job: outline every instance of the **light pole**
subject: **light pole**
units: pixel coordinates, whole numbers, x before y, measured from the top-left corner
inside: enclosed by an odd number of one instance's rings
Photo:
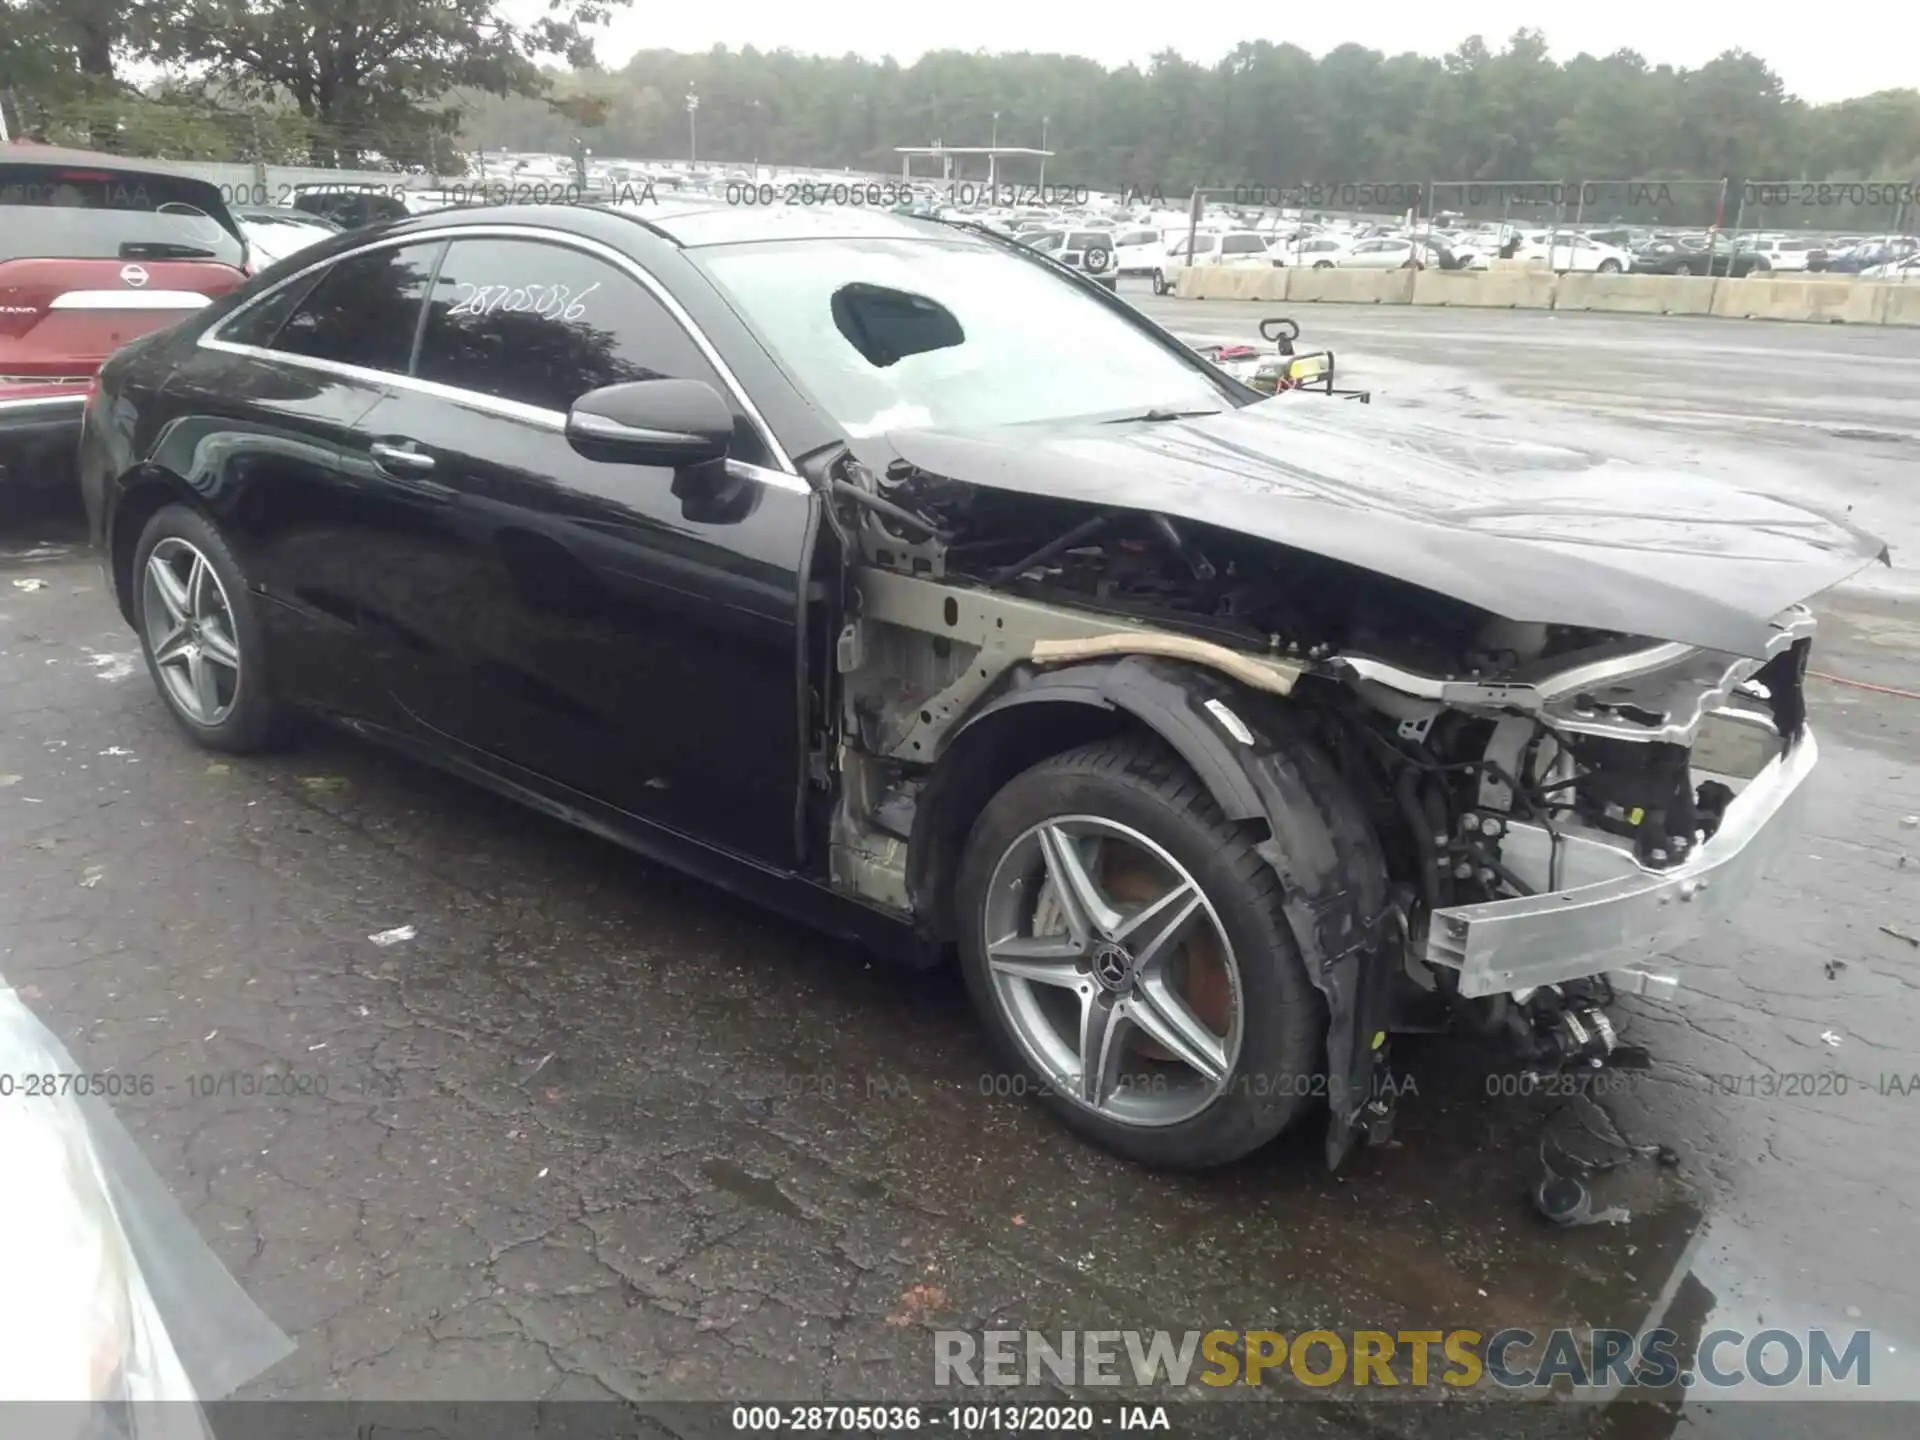
[[[997,155],[997,127],[1001,112],[997,110],[992,113],[992,124],[990,144],[988,185],[990,195],[994,192],[996,187]]]
[[[1044,195],[1045,185],[1045,178],[1048,117],[1043,115],[1041,142],[1040,147],[1042,151],[1040,162],[1039,186]]]
[[[686,100],[686,108],[689,115],[690,154],[690,169],[697,167],[697,114],[699,99],[690,87]]]
[[[761,147],[763,102],[756,98],[751,101],[753,128],[752,142],[754,151],[753,162],[753,178],[757,182],[759,178],[759,170],[758,151]]]

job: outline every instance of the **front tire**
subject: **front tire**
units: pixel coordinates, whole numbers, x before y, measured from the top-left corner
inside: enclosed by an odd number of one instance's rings
[[[1067,1126],[1110,1151],[1160,1168],[1201,1170],[1236,1160],[1272,1140],[1327,1089],[1314,1083],[1321,1066],[1326,1011],[1281,911],[1280,879],[1253,847],[1260,835],[1226,820],[1205,788],[1182,761],[1158,741],[1125,737],[1092,744],[1044,761],[1009,782],[982,810],[963,853],[956,888],[961,960],[968,987],[1007,1068],[995,1091],[1038,1096]]]
[[[1163,272],[1156,269],[1152,275],[1152,283],[1154,294],[1158,296],[1166,296],[1172,287],[1168,283]]]
[[[148,522],[137,544],[130,578],[134,621],[151,676],[174,719],[199,746],[243,754],[271,748],[286,734],[286,712],[267,684],[265,632],[246,578],[224,537],[210,520],[187,506],[175,504],[162,507]]]

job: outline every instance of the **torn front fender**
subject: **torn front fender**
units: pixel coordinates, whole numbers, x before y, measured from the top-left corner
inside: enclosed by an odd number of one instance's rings
[[[1268,832],[1257,848],[1284,885],[1284,914],[1312,981],[1327,1002],[1326,1089],[1332,1110],[1327,1146],[1329,1166],[1338,1165],[1356,1138],[1356,1122],[1373,1094],[1387,1011],[1392,966],[1386,869],[1380,843],[1362,809],[1303,719],[1282,702],[1201,666],[1159,657],[1124,656],[1031,675],[971,716],[954,739],[949,761],[966,742],[967,733],[1021,707],[1074,704],[1127,714],[1165,740],[1187,762],[1230,820],[1263,823]],[[930,855],[917,822],[913,851]],[[920,818],[930,824],[940,806],[923,804]],[[942,767],[949,775],[965,775],[966,766]]]

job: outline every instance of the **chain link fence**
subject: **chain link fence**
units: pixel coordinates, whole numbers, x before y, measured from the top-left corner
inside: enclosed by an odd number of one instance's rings
[[[1530,230],[1716,230],[1729,234],[1775,233],[1815,237],[1909,234],[1920,222],[1920,178],[1898,177],[1851,181],[1707,179],[1665,177],[1600,181],[1496,180],[1434,181],[1427,188],[1427,215],[1458,215],[1468,222],[1500,223]]]
[[[1389,180],[1210,187],[1203,192],[1209,206],[1294,213],[1309,219],[1405,223],[1437,219],[1461,225],[1510,227],[1521,231],[1591,230],[1765,232],[1809,235],[1911,233],[1920,223],[1920,177],[1893,177],[1855,181],[1751,180],[1664,177],[1597,181],[1530,178],[1451,180]]]

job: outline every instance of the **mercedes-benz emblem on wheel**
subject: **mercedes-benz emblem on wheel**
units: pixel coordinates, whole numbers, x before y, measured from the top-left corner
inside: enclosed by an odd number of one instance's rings
[[[1108,992],[1119,993],[1128,988],[1131,983],[1135,966],[1134,958],[1125,948],[1110,942],[1103,942],[1096,947],[1091,958],[1092,974]]]
[[[123,267],[119,273],[120,277],[124,284],[136,288],[143,287],[148,283],[149,275],[145,268],[137,264],[130,264]]]

